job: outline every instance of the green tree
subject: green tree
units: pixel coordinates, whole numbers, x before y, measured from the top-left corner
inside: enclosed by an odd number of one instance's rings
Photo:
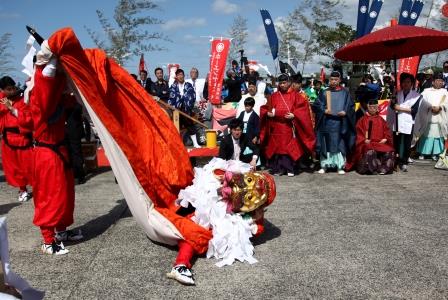
[[[240,56],[239,55],[239,50],[244,50],[247,42],[248,34],[248,30],[247,19],[241,16],[242,15],[238,15],[234,18],[233,22],[228,31],[230,38],[232,38],[228,59],[229,63],[233,60],[239,61]]]
[[[317,53],[327,59],[327,61],[321,64],[328,66],[328,60],[333,61],[334,59],[334,54],[336,51],[356,38],[356,31],[349,25],[343,23],[337,22],[335,27],[330,27],[326,25],[316,25],[316,37]]]
[[[278,30],[279,42],[279,53],[278,55],[280,60],[285,61],[296,58],[299,62],[303,60],[303,54],[299,48],[299,45],[303,43],[304,41],[298,33],[292,18],[287,17],[275,28]]]
[[[345,8],[345,0],[302,0],[298,6],[291,12],[289,16],[291,24],[294,24],[294,30],[301,38],[294,41],[298,49],[301,49],[302,55],[302,74],[306,64],[314,59],[314,58],[318,53],[318,48],[319,46],[317,41],[318,35],[318,27],[341,19],[343,15],[339,12]]]
[[[11,33],[5,33],[0,36],[0,75],[2,76],[6,75],[6,74],[16,70],[16,69],[11,66],[11,61],[12,61],[14,57],[11,52],[12,47],[11,44]]]
[[[148,26],[163,24],[163,20],[144,14],[148,12],[160,8],[157,4],[149,0],[120,0],[115,8],[113,19],[117,26],[113,26],[112,24],[102,11],[96,10],[102,28],[106,36],[107,41],[103,40],[99,34],[86,27],[87,32],[98,47],[106,51],[107,55],[115,59],[121,66],[130,59],[132,55],[139,56],[142,52],[167,50],[156,43],[159,40],[170,41],[163,33],[155,31],[151,32],[147,30]]]

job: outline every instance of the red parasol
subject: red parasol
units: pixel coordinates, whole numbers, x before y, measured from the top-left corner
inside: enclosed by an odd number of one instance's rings
[[[338,59],[346,61],[361,61],[365,62],[372,61],[379,61],[409,57],[422,55],[437,52],[448,49],[448,33],[431,29],[414,26],[396,25],[376,31],[356,40],[337,51],[334,55]]]

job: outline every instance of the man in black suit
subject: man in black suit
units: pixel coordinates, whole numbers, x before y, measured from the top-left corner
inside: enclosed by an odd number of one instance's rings
[[[227,135],[222,141],[220,145],[219,157],[226,160],[238,160],[243,162],[248,163],[254,168],[256,167],[256,163],[259,155],[259,148],[255,145],[248,138],[243,132],[243,128],[244,126],[242,121],[238,119],[231,119],[229,126],[231,134]]]
[[[143,86],[148,93],[151,93],[152,80],[149,77],[148,79],[148,74],[146,70],[141,70],[139,75],[140,77],[139,83]]]

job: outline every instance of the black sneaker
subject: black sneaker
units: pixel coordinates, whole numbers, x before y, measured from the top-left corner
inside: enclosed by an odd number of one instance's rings
[[[84,238],[82,234],[81,230],[64,230],[66,231],[57,232],[55,236],[55,238],[56,240],[61,242],[72,241],[78,241]]]

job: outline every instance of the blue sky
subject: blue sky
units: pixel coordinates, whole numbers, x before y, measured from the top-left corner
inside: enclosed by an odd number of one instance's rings
[[[157,17],[165,21],[165,25],[150,26],[150,30],[154,29],[162,31],[172,39],[173,43],[162,43],[169,51],[145,53],[145,59],[151,75],[154,68],[158,66],[164,66],[168,63],[180,63],[182,68],[187,72],[193,66],[199,68],[201,78],[207,73],[209,58],[209,40],[200,36],[227,36],[227,32],[235,16],[239,14],[248,19],[249,35],[249,41],[246,51],[249,59],[253,59],[272,67],[272,58],[266,51],[264,46],[267,42],[259,11],[260,7],[269,10],[273,19],[279,21],[295,8],[301,0],[250,0],[246,1],[232,0],[156,0],[161,9],[151,12],[152,16]],[[2,24],[0,34],[8,32],[12,34],[12,52],[15,58],[13,65],[19,70],[11,75],[23,82],[24,76],[18,71],[21,70],[20,62],[25,53],[24,47],[28,35],[25,29],[26,24],[33,25],[42,36],[47,37],[53,32],[60,28],[69,26],[73,28],[84,48],[96,47],[83,26],[102,32],[96,13],[96,8],[102,10],[106,16],[112,18],[116,0],[77,0],[73,1],[53,0],[0,0],[0,20]],[[398,13],[402,0],[385,0],[380,16],[377,24],[385,24],[393,15]],[[357,0],[346,0],[348,7],[343,13],[344,17],[342,21],[355,27],[356,23]],[[139,58],[135,58],[124,66],[131,72],[136,72]],[[311,63],[304,71],[319,71],[319,65]],[[425,10],[429,10],[429,5],[425,4]]]

